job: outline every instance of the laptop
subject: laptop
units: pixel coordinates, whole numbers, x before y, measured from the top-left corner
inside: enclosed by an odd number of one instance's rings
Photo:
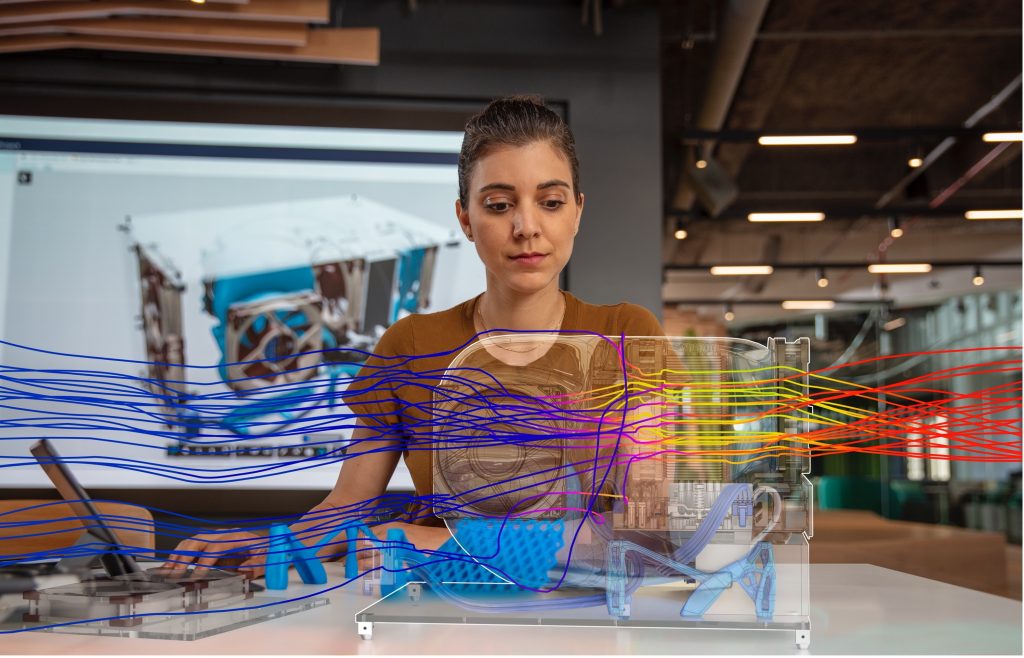
[[[238,573],[214,569],[192,569],[171,571],[162,567],[163,561],[153,558],[136,558],[120,539],[115,530],[107,524],[88,494],[48,440],[43,439],[31,446],[30,451],[51,482],[77,517],[88,521],[89,526],[77,543],[89,543],[91,554],[81,557],[70,557],[59,560],[41,560],[24,562],[0,567],[0,593],[22,592],[68,582],[69,578],[74,582],[99,579],[170,582],[180,584],[198,580],[207,581],[222,578],[238,578]],[[263,590],[260,586],[250,582],[250,591]],[[103,569],[101,573],[94,572],[97,565]]]

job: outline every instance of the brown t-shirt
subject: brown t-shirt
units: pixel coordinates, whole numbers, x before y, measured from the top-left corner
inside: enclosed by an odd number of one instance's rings
[[[398,321],[385,332],[346,399],[348,406],[360,416],[360,421],[403,443],[405,459],[418,497],[432,493],[432,452],[406,430],[404,426],[429,427],[429,411],[433,388],[462,348],[473,342],[476,332],[473,318],[479,296],[447,310],[434,313],[410,315]],[[664,332],[657,319],[649,310],[635,304],[595,305],[586,303],[568,293],[564,293],[566,305],[561,331],[589,331],[611,336],[663,336]],[[400,369],[417,376],[388,377],[381,368]],[[354,390],[362,390],[372,385],[374,391],[352,395]],[[414,356],[418,358],[406,360],[401,356]]]

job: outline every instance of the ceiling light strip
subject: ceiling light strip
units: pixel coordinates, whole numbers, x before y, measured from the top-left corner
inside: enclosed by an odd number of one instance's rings
[[[829,310],[835,308],[835,301],[831,300],[786,300],[781,303],[782,308],[788,310]]]
[[[747,218],[749,222],[756,223],[779,222],[822,222],[825,218],[825,214],[821,212],[753,212],[748,214]]]
[[[1024,218],[1024,212],[1020,209],[1007,209],[1003,210],[972,210],[964,212],[964,217],[969,220],[997,220],[1020,219]]]
[[[868,271],[873,274],[900,274],[927,273],[932,270],[932,265],[925,263],[876,263],[867,266]]]
[[[835,145],[851,145],[857,143],[857,136],[850,134],[840,134],[838,135],[763,135],[758,138],[758,144],[765,146],[812,146]]]
[[[774,269],[771,265],[741,265],[739,266],[712,266],[710,269],[710,274],[716,276],[731,276],[754,275],[769,275],[773,273]]]
[[[1024,133],[1018,132],[992,132],[988,133],[984,133],[982,137],[984,142],[1021,142],[1024,135]]]

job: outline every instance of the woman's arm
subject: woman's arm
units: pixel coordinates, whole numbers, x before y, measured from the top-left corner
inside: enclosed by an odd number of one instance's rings
[[[352,507],[383,495],[400,457],[399,441],[394,439],[373,439],[379,434],[359,423],[353,431],[350,453],[342,463],[342,467],[333,489],[324,499],[289,528],[306,545],[312,544],[343,519],[352,518]],[[239,531],[222,531],[200,533],[178,544],[165,566],[183,569],[193,563],[198,567],[221,566],[235,566],[260,572],[265,564],[266,532]],[[343,554],[345,547],[343,543],[326,547],[317,554],[322,558]],[[345,537],[339,537],[334,541],[343,542]]]

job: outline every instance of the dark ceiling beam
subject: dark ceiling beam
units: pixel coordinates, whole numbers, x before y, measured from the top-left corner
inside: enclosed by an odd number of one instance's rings
[[[854,199],[870,199],[878,190],[866,189],[820,189],[806,190],[747,189],[742,193],[747,206],[770,203],[800,201],[807,203],[832,203],[832,200],[839,200],[838,203],[854,204],[858,203]],[[979,187],[973,186],[958,191],[957,195],[959,199],[972,198],[976,199],[1005,198],[1017,200],[1022,197],[1022,189],[1005,187]],[[1005,151],[1002,157],[1009,155]],[[982,179],[976,177],[975,182]]]
[[[833,262],[769,263],[741,263],[727,262],[691,265],[668,265],[662,267],[664,272],[706,272],[713,266],[741,266],[770,264],[774,270],[801,270],[822,268],[830,270],[855,269],[866,269],[868,265],[879,264],[883,263],[870,263],[862,261],[837,261]],[[933,261],[929,263],[933,269],[971,268],[975,267],[990,268],[1022,268],[1022,260],[955,260]],[[884,265],[897,265],[910,263],[886,261]],[[721,277],[724,282],[731,277]],[[750,275],[754,276],[768,276],[766,275]],[[740,276],[731,278],[744,278]]]
[[[812,199],[802,199],[795,206],[782,208],[775,201],[756,206],[733,207],[723,214],[713,218],[699,211],[671,208],[665,209],[665,215],[691,221],[747,221],[747,214],[753,212],[823,212],[826,217],[824,222],[798,222],[758,223],[762,226],[767,226],[822,225],[830,220],[849,219],[866,219],[887,220],[893,217],[906,218],[912,217],[929,218],[962,218],[967,210],[997,210],[1020,209],[1020,203],[1008,204],[1012,207],[992,207],[989,203],[966,206],[944,206],[933,208],[920,206],[906,207],[891,207],[880,209],[867,206],[814,206]],[[1015,222],[1019,225],[1019,220],[968,220],[963,221]]]
[[[758,138],[764,135],[780,136],[852,134],[857,136],[858,141],[890,141],[905,138],[940,138],[951,137],[964,138],[975,137],[980,138],[983,134],[993,132],[1021,132],[1021,125],[1012,126],[935,126],[915,127],[911,126],[893,127],[859,127],[819,128],[799,130],[772,130],[767,128],[758,130],[740,130],[728,129],[716,131],[696,129],[688,129],[681,132],[679,138],[683,144],[699,143],[709,139],[718,142],[757,142]],[[843,149],[851,146],[773,146],[761,148],[767,149],[796,151],[801,149],[818,148],[829,148],[841,153]]]
[[[1007,38],[1020,37],[1023,31],[1018,27],[980,27],[978,28],[945,28],[899,29],[833,30],[770,30],[760,32],[756,37],[756,41],[807,41],[895,39],[900,40],[925,39],[972,38],[984,37],[993,38]],[[707,42],[714,41],[719,37],[714,31],[688,34],[670,34],[665,37],[666,41],[677,42],[689,39],[695,42]]]

